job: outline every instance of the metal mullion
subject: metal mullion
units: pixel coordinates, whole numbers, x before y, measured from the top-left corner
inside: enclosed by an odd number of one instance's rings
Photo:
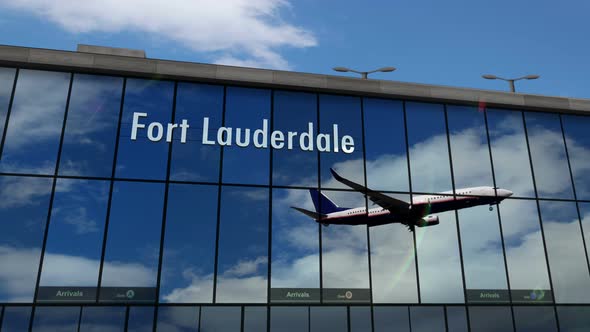
[[[4,314],[5,307],[3,306],[1,307],[0,308],[0,331],[2,330],[2,326],[3,322]]]
[[[245,312],[245,306],[241,306],[240,309],[241,309],[240,312],[240,331],[243,332],[244,330]]]
[[[319,261],[319,276],[320,304],[323,304],[324,287],[323,284],[323,249],[321,216],[318,223],[318,245],[319,253],[318,257]],[[317,163],[318,167],[317,172],[317,185],[318,191],[321,195],[322,190],[321,185],[321,155],[318,149],[316,153],[317,157]],[[316,92],[316,109],[317,131],[321,130],[320,129],[320,94]],[[322,200],[318,200],[319,202],[319,210],[321,211]],[[309,312],[309,320],[311,320],[311,312]]]
[[[451,146],[449,128],[447,106],[445,103],[443,107],[445,122],[445,127],[447,142],[449,163],[451,179],[453,196],[453,200],[456,200],[456,187],[455,182],[453,165],[452,158],[452,150]],[[467,303],[467,295],[466,280],[464,264],[462,244],[458,211],[459,210],[454,210],[455,218],[456,228],[458,239],[459,253],[463,286],[464,299],[464,303]]]
[[[568,150],[566,137],[565,136],[565,132],[563,124],[562,116],[563,115],[559,114],[560,127],[561,129],[565,150],[566,158],[568,165],[574,198],[576,206],[581,235],[582,235],[583,246],[589,273],[590,275],[590,261],[588,255],[587,247],[585,237],[579,205],[578,201],[577,194],[575,187],[575,183]]]
[[[370,310],[371,330],[374,331],[373,324],[373,296],[372,273],[371,248],[370,236],[370,232],[368,223],[366,228],[367,238],[367,248],[369,280],[370,302]],[[361,132],[362,136],[363,158],[363,165],[364,179],[365,185],[368,189],[367,167],[366,148],[365,121],[364,102],[365,98],[360,97],[361,105]],[[369,206],[367,194],[365,197],[365,205],[368,219]]]
[[[512,304],[512,296],[510,280],[509,276],[507,260],[505,246],[503,228],[501,220],[500,207],[498,203],[496,210],[501,239],[503,257],[505,269],[506,280],[508,289],[509,303]],[[497,187],[493,157],[489,132],[489,126],[487,116],[487,112],[485,109],[483,113],[484,119],[485,127],[489,154],[495,195],[497,196]],[[510,306],[512,313],[514,323],[514,314],[512,305]],[[514,327],[515,329],[515,322]]]
[[[527,147],[527,151],[531,170],[532,179],[534,187],[535,195],[535,200],[536,202],[540,228],[541,232],[546,263],[547,267],[548,277],[552,293],[553,304],[556,304],[555,294],[552,280],[551,269],[548,256],[548,252],[546,242],[544,231],[542,214],[541,213],[539,198],[536,182],[535,175],[529,141],[526,120],[524,112],[521,111],[522,118],[525,137]]]
[[[366,160],[366,145],[365,134],[364,111],[364,98],[360,97],[359,96],[360,102],[361,132],[362,146],[362,158],[363,174],[364,184],[366,188],[368,185],[367,177]],[[368,223],[366,228],[367,246],[368,273],[369,280],[370,302],[371,303],[373,302],[372,289],[372,279],[371,262],[371,258],[370,235]],[[365,189],[364,196],[366,215],[368,221],[368,216],[369,208],[367,194],[366,196],[367,189]]]
[[[162,217],[161,235],[160,239],[159,256],[156,284],[156,296],[154,300],[155,306],[154,310],[153,325],[152,330],[156,332],[157,317],[158,311],[158,305],[159,301],[162,271],[163,256],[165,236],[167,217],[168,198],[170,187],[169,179],[170,180],[171,161],[172,157],[173,143],[171,142],[168,146],[168,150],[165,187]],[[175,122],[177,94],[178,86],[178,82],[174,82],[174,86],[171,116],[172,121]]]
[[[127,331],[128,329],[129,317],[130,307],[128,304],[126,307],[124,323],[124,331]]]
[[[269,220],[268,237],[268,269],[267,286],[266,319],[266,331],[269,332],[270,330],[270,313],[271,291],[272,253],[272,233],[273,219],[272,215],[273,185],[274,159],[274,152],[272,148],[269,153],[270,153],[269,180],[269,207],[268,216]],[[271,92],[270,119],[270,127],[271,133],[274,129],[274,110],[275,104],[274,100],[275,92],[274,88]]]
[[[44,231],[38,267],[36,282],[34,292],[32,309],[29,330],[32,330],[33,318],[36,308],[35,304],[37,301],[39,287],[47,241],[55,195],[55,192],[60,161],[67,117],[71,98],[72,86],[73,86],[74,74],[70,72],[70,78],[66,102],[64,112],[59,144],[53,178],[52,186],[47,214]]]
[[[557,305],[552,305],[554,316],[555,314],[555,319],[557,330],[558,332],[561,331],[560,325],[559,322],[559,316],[557,310]]]
[[[448,326],[447,311],[447,307],[445,304],[443,307],[444,322],[445,326],[445,331],[448,332],[449,330]]]
[[[213,292],[212,303],[217,303],[216,295],[217,293],[217,280],[219,264],[218,265],[219,255],[220,224],[221,207],[222,183],[223,168],[224,150],[224,146],[220,146],[220,152],[219,174],[217,186],[218,186],[217,205],[217,219],[216,230],[215,253],[214,264],[213,287]],[[225,126],[225,121],[227,98],[227,86],[224,85],[223,92],[222,121],[222,126]]]
[[[274,156],[273,149],[270,149],[269,154],[269,184],[268,188],[269,192],[268,211],[268,215],[267,254],[267,299],[266,303],[269,304],[271,301],[271,291],[272,253],[272,210],[273,188],[273,160]],[[274,97],[275,91],[271,89],[270,114],[270,132],[274,132]],[[267,313],[267,330],[269,329],[268,324],[269,317]]]
[[[350,322],[351,324],[350,309],[351,309],[350,306],[346,306],[347,322],[347,331],[350,332],[351,332],[351,326]]]
[[[82,319],[83,306],[81,304],[80,306],[79,315],[78,317],[77,332],[81,332],[80,331]]]
[[[413,192],[412,187],[411,168],[410,153],[408,133],[406,101],[402,101],[403,117],[404,122],[406,155],[408,176],[408,181],[410,196],[410,208],[413,204]],[[416,235],[415,228],[414,225],[414,231],[412,232],[414,253],[416,280],[417,297],[418,303],[421,303],[421,296],[419,270]]]
[[[3,129],[2,136],[0,140],[0,161],[1,161],[3,153],[3,151],[5,140],[7,133],[8,126],[11,113],[15,95],[18,77],[20,72],[20,68],[16,68],[13,83],[11,94],[7,108],[7,110],[4,127]],[[0,327],[1,329],[1,324]]]
[[[101,255],[97,285],[97,290],[96,303],[98,303],[100,296],[102,284],[102,278],[104,266],[104,259],[105,259],[108,231],[110,220],[110,215],[112,203],[113,189],[114,189],[116,165],[117,163],[122,119],[124,110],[127,79],[124,77],[123,82],[118,122],[118,127],[116,137],[115,146],[113,154],[113,160],[109,192],[105,222]]]

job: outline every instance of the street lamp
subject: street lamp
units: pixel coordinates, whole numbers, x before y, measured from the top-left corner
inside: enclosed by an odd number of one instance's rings
[[[377,72],[392,72],[396,70],[396,68],[394,67],[383,67],[375,70],[369,71],[358,71],[344,67],[334,67],[333,70],[339,72],[351,72],[355,73],[360,74],[362,79],[367,79],[369,74]]]
[[[485,79],[493,80],[497,79],[502,80],[509,82],[510,86],[511,92],[515,93],[515,86],[514,82],[516,81],[525,79],[528,80],[538,79],[541,76],[537,75],[528,75],[521,77],[512,79],[508,79],[496,76],[494,75],[486,74],[481,77]]]

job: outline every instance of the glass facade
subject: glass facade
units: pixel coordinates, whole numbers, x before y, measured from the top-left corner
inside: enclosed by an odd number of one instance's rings
[[[590,116],[327,94],[0,67],[0,331],[266,331],[573,331],[589,329],[590,287],[587,238],[590,233]],[[421,200],[428,200],[427,209],[435,209],[435,202],[454,203],[500,197],[503,189],[512,191],[511,197],[465,208],[427,211],[439,224],[406,224],[402,216],[395,222],[369,227],[365,224],[330,224],[326,216],[331,212],[356,211],[368,215],[388,210],[374,192],[417,209]],[[338,180],[331,170],[364,187],[356,189]],[[492,197],[471,192],[478,187],[492,188]]]

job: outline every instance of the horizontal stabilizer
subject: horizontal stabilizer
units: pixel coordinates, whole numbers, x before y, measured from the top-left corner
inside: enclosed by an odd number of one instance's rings
[[[316,220],[318,220],[321,218],[327,217],[326,216],[326,215],[311,211],[302,208],[294,207],[290,207],[312,218]]]

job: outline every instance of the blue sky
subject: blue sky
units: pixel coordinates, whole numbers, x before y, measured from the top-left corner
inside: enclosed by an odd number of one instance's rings
[[[495,1],[491,2],[460,0],[337,1],[333,0],[236,0],[216,1],[210,0],[128,1],[0,0],[0,44],[72,50],[80,43],[144,49],[149,57],[198,62],[232,64],[330,74],[333,66],[348,66],[362,71],[389,65],[397,67],[398,71],[387,74],[374,74],[374,78],[433,84],[503,90],[509,88],[506,82],[482,80],[479,75],[487,73],[510,77],[532,74],[542,75],[540,80],[516,83],[518,92],[590,98],[590,91],[587,87],[590,77],[590,44],[586,42],[590,31],[590,1],[578,0],[559,3],[546,0]]]

